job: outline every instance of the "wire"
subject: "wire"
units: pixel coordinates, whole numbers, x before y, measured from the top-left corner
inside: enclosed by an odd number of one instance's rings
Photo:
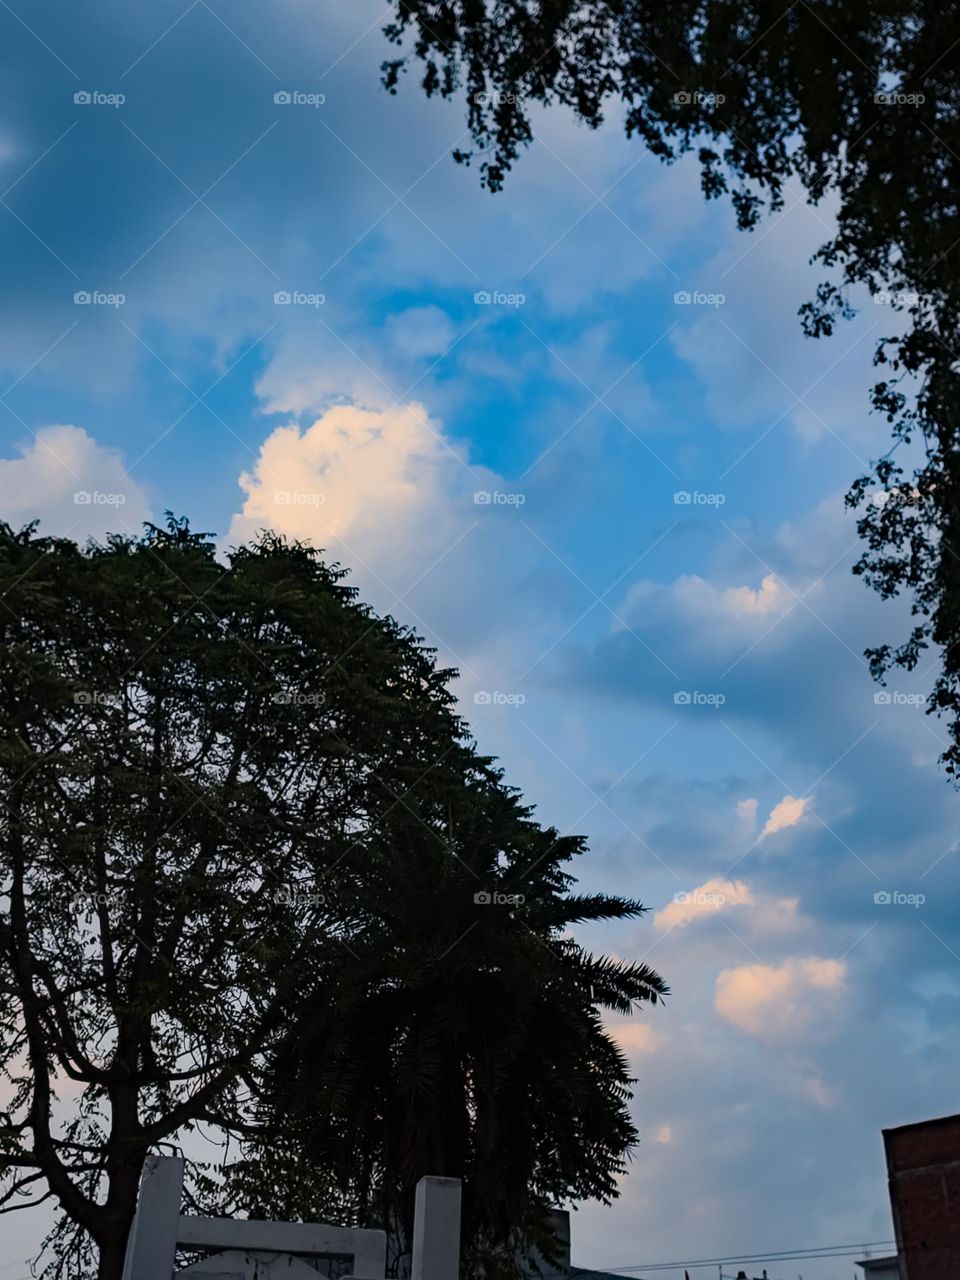
[[[609,1273],[670,1270],[684,1268],[712,1267],[724,1264],[755,1263],[855,1256],[870,1249],[896,1245],[894,1240],[864,1241],[802,1249],[774,1249],[768,1252],[674,1261],[611,1267],[606,1269]]]

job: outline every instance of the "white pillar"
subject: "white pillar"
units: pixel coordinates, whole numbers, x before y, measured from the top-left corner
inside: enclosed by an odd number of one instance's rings
[[[123,1280],[171,1280],[174,1271],[184,1169],[184,1162],[182,1158],[150,1156],[145,1162],[141,1178],[137,1208],[127,1244]]]
[[[415,1205],[411,1280],[459,1280],[460,1227],[461,1207],[461,1184],[459,1179],[431,1176],[425,1176],[417,1183]]]

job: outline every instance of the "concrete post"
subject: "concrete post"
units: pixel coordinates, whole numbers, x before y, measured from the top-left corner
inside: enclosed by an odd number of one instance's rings
[[[425,1176],[418,1182],[416,1190],[411,1275],[411,1280],[459,1280],[460,1227],[461,1207],[461,1184],[459,1179],[431,1176]]]
[[[137,1209],[127,1244],[123,1280],[170,1280],[174,1271],[184,1169],[182,1158],[150,1156],[145,1162],[141,1179]]]

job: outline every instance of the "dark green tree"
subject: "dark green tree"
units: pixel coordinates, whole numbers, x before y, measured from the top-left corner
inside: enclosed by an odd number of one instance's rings
[[[662,990],[657,976],[580,957],[554,934],[564,918],[632,913],[634,904],[572,901],[555,861],[579,847],[537,827],[474,748],[431,651],[394,620],[373,615],[313,549],[266,534],[219,561],[210,537],[173,520],[138,539],[116,537],[85,547],[0,524],[0,1067],[12,1097],[0,1115],[0,1213],[52,1198],[60,1208],[51,1276],[118,1280],[143,1159],[149,1152],[173,1148],[195,1127],[258,1148],[277,1127],[282,1080],[328,1088],[316,1029],[331,1028],[344,1070],[358,1003],[398,988],[394,1027],[426,1026],[430,1001],[403,996],[403,983],[421,973],[440,990],[452,969],[476,988],[492,959],[480,946],[460,956],[446,913],[454,908],[486,931],[500,908],[450,897],[451,885],[471,857],[479,869],[541,854],[541,869],[515,867],[518,883],[544,886],[498,960],[524,975],[523,946],[544,949],[542,990],[525,977],[531,998],[545,999],[547,981],[591,992],[579,1012],[591,1025],[545,1068],[565,1074],[570,1098],[579,1092],[572,1075],[606,1066],[610,1076],[594,1094],[596,1149],[544,1190],[599,1187],[630,1144],[622,1063],[598,1027],[596,1009]],[[241,1160],[231,1176],[226,1158],[210,1171],[194,1166],[190,1193],[202,1208],[282,1210],[285,1190]],[[346,1215],[393,1192],[374,1159],[314,1167],[303,1198]],[[390,1117],[392,1142],[418,1148],[403,1158],[403,1177],[430,1172],[449,1141],[441,1118],[431,1140],[410,1128],[412,1112]],[[481,851],[449,843],[449,826],[472,814],[488,840]],[[357,1089],[336,1116],[372,1139],[366,1094]],[[491,1058],[506,1051],[494,1020],[486,1044]],[[379,1062],[372,1045],[354,1070],[372,1071]],[[449,936],[448,956],[437,953],[436,938]]]
[[[601,1027],[601,1010],[627,1015],[641,1002],[657,1002],[667,988],[649,966],[592,956],[568,936],[574,922],[634,917],[644,908],[620,897],[571,895],[565,864],[583,849],[583,840],[541,828],[488,761],[453,753],[432,772],[430,784],[409,791],[388,842],[373,858],[357,854],[356,930],[335,982],[338,998],[331,1004],[320,991],[311,1001],[308,1015],[273,1060],[264,1140],[251,1166],[287,1216],[326,1216],[330,1202],[362,1225],[384,1226],[391,1237],[391,1263],[409,1249],[415,1184],[426,1171],[462,1179],[465,1274],[515,1274],[518,1256],[549,1239],[546,1209],[561,1202],[615,1197],[617,1177],[637,1136],[626,1107],[632,1082],[623,1056]],[[310,1169],[327,1170],[333,1187],[311,1184]]]
[[[741,228],[752,229],[765,212],[780,209],[791,180],[802,186],[813,203],[830,196],[836,203],[836,233],[816,254],[829,276],[801,312],[806,333],[825,336],[851,314],[850,293],[855,286],[889,294],[896,316],[874,352],[879,371],[871,402],[891,427],[890,445],[848,492],[866,548],[854,570],[885,597],[908,594],[915,624],[901,646],[879,645],[867,653],[878,679],[896,665],[913,670],[926,647],[937,646],[941,663],[927,709],[948,718],[951,744],[943,756],[948,773],[960,770],[960,169],[960,6],[928,0],[680,0],[667,4],[636,0],[397,0],[386,33],[402,52],[384,64],[385,85],[394,92],[411,59],[421,62],[427,95],[466,93],[468,120],[485,185],[496,192],[532,135],[531,107],[562,105],[589,127],[597,127],[612,104],[624,115],[626,130],[667,163],[694,149],[700,162],[705,197],[730,196]]]

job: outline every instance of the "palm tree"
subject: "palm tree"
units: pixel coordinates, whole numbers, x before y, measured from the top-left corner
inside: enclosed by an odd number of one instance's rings
[[[540,827],[491,763],[464,745],[380,814],[389,835],[374,848],[360,847],[329,874],[344,925],[335,973],[316,973],[298,1029],[276,1057],[261,1115],[263,1137],[250,1154],[260,1192],[250,1211],[285,1216],[324,1217],[388,1227],[395,1264],[409,1246],[415,1184],[426,1173],[462,1178],[465,1267],[487,1273],[515,1274],[519,1254],[535,1246],[550,1255],[546,1210],[559,1202],[595,1198],[609,1203],[637,1135],[627,1109],[632,1081],[623,1055],[603,1029],[602,1013],[628,1014],[642,1003],[657,1003],[668,991],[661,977],[646,965],[589,954],[567,932],[574,923],[637,917],[645,910],[637,901],[606,895],[573,896],[564,863],[584,849],[583,840]]]

